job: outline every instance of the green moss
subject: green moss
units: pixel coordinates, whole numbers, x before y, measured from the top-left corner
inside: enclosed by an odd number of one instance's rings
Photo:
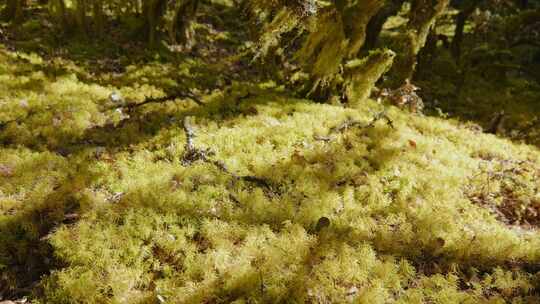
[[[350,118],[369,123],[369,111],[378,107],[369,102],[357,110],[308,103],[304,101],[274,97],[270,100],[247,99],[240,106],[255,107],[257,115],[235,117],[223,124],[202,112],[193,120],[198,136],[195,145],[212,148],[232,172],[264,178],[279,187],[271,194],[248,183],[236,181],[210,164],[198,163],[186,168],[180,164],[184,139],[181,128],[161,130],[152,141],[131,148],[132,152],[117,152],[94,162],[93,171],[99,177],[85,186],[81,219],[77,224],[60,227],[51,237],[55,255],[64,266],[43,282],[43,303],[136,303],[162,297],[173,303],[228,302],[235,300],[282,300],[340,302],[354,299],[367,303],[436,301],[444,303],[487,300],[483,290],[491,290],[490,300],[525,297],[533,290],[534,274],[504,268],[508,259],[534,265],[540,256],[537,230],[519,231],[496,220],[495,216],[469,200],[463,191],[484,161],[477,156],[487,154],[539,164],[539,152],[533,148],[514,145],[489,135],[478,135],[438,119],[413,116],[392,108],[389,113],[395,123],[395,130],[380,122],[372,129],[349,131],[327,142],[314,140],[314,136],[326,134],[330,128]],[[463,290],[457,282],[466,278],[463,271],[472,266],[488,272],[471,281],[473,287]],[[311,228],[322,216],[330,218],[331,226],[319,234],[310,234]],[[170,161],[154,161],[160,150],[172,156]],[[71,161],[87,159],[84,154],[71,156]],[[123,193],[117,201],[112,200],[113,193]],[[421,265],[431,259],[435,265]],[[153,145],[154,153],[145,149]]]

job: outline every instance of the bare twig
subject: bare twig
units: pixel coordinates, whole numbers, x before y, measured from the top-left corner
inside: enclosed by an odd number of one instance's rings
[[[40,112],[38,111],[28,111],[24,116],[17,118],[9,120],[2,122],[0,122],[0,131],[4,129],[8,125],[14,123],[20,123],[30,118]]]
[[[200,106],[204,104],[198,97],[191,93],[174,93],[176,94],[168,95],[163,97],[155,98],[147,98],[141,102],[138,103],[133,101],[127,100],[122,99],[124,98],[118,97],[120,99],[116,102],[119,104],[113,104],[105,109],[110,110],[121,108],[127,109],[129,111],[144,105],[155,103],[163,103],[169,101],[173,101],[177,99],[190,99]]]
[[[329,133],[331,134],[336,133],[340,133],[346,130],[357,126],[361,126],[362,124],[362,122],[357,120],[347,120],[338,126],[331,128]]]

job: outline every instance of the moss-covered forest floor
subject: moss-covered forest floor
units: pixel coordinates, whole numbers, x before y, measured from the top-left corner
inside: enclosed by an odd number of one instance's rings
[[[473,129],[462,121],[414,114],[371,101],[345,106],[319,104],[293,97],[286,89],[257,76],[243,56],[234,33],[223,30],[228,26],[209,16],[200,20],[198,48],[189,55],[160,48],[151,50],[111,29],[109,38],[60,40],[51,24],[39,17],[16,28],[3,27],[0,49],[0,299],[18,300],[26,297],[37,303],[394,303],[539,303],[540,291],[540,152],[537,148]]]

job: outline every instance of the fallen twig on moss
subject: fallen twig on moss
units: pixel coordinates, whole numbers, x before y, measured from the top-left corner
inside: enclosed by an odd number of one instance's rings
[[[138,107],[149,104],[154,103],[161,103],[169,101],[173,101],[177,99],[190,99],[198,105],[202,105],[204,104],[198,97],[191,93],[177,93],[170,95],[166,96],[157,98],[148,98],[139,103],[123,99],[122,97],[114,94],[114,101],[112,97],[109,98],[115,103],[106,107],[102,110],[106,111],[111,110],[126,109],[128,112]],[[5,121],[0,123],[0,131],[4,129],[8,125],[14,123],[21,123],[30,118],[36,114],[40,113],[40,111],[30,111],[22,117],[17,118]]]
[[[375,115],[371,121],[367,125],[362,122],[358,120],[348,119],[339,125],[331,128],[326,136],[315,136],[314,139],[324,141],[329,141],[333,138],[331,136],[338,133],[342,133],[347,130],[352,128],[357,127],[365,129],[369,128],[373,128],[378,121],[382,119],[386,120],[388,125],[393,129],[394,129],[393,121],[390,119],[385,110],[383,110]]]
[[[182,163],[184,166],[188,166],[195,162],[200,160],[209,163],[213,165],[223,172],[231,176],[236,180],[240,180],[255,184],[260,187],[263,187],[269,190],[272,190],[272,185],[266,179],[254,176],[246,176],[238,175],[227,168],[224,162],[217,160],[211,158],[215,153],[209,149],[200,149],[195,147],[194,141],[196,137],[196,134],[190,122],[190,117],[186,116],[183,121],[183,128],[186,135],[186,140],[185,151],[182,159]]]
[[[2,122],[0,122],[0,131],[1,131],[10,124],[15,123],[20,123],[39,113],[39,111],[28,111],[28,113],[22,117],[17,118]]]
[[[168,101],[172,101],[178,99],[190,99],[196,103],[198,105],[202,105],[204,104],[198,97],[193,94],[189,93],[178,93],[168,96],[166,96],[158,98],[149,98],[140,103],[130,103],[125,106],[129,109],[132,109],[140,106],[152,103],[162,103]]]
[[[138,103],[133,101],[127,100],[124,99],[120,96],[115,97],[113,101],[112,94],[110,99],[115,103],[107,108],[107,110],[111,110],[115,109],[122,108],[129,110],[131,110],[144,105],[155,103],[161,103],[169,101],[173,101],[177,99],[190,99],[199,105],[205,104],[195,95],[191,93],[174,93],[176,94],[168,95],[163,97],[153,98],[147,98],[141,102]]]

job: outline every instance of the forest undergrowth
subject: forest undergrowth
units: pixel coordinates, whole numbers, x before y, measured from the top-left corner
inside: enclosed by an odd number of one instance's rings
[[[0,300],[20,300],[26,297],[34,303],[454,303],[538,303],[540,296],[540,152],[536,146],[485,133],[457,119],[415,113],[371,99],[366,102],[330,105],[299,98],[286,88],[255,72],[254,64],[242,54],[248,50],[228,27],[208,16],[198,21],[199,45],[188,54],[165,48],[149,49],[132,41],[111,30],[115,44],[83,37],[62,45],[51,27],[39,18],[17,27],[2,27],[0,62]]]

